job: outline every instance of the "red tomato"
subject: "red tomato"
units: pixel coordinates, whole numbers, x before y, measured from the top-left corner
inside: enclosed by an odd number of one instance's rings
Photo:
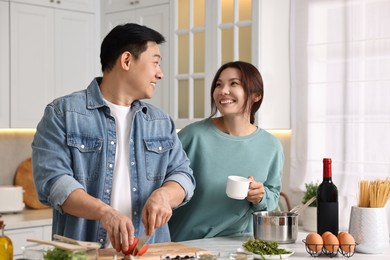
[[[141,256],[146,253],[149,247],[148,243],[147,245],[146,243],[137,253],[136,251],[134,255],[139,256]]]
[[[136,246],[138,242],[138,238],[136,237],[134,237],[133,243],[130,245],[129,246],[127,251],[123,251],[122,249],[122,253],[125,255],[127,255],[132,254],[134,249]]]

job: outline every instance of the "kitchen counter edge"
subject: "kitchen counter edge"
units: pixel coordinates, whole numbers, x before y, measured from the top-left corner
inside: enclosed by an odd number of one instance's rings
[[[23,211],[16,213],[1,213],[1,218],[4,222],[5,226],[5,230],[17,229],[33,227],[40,226],[52,225],[52,208],[45,209],[24,209]]]

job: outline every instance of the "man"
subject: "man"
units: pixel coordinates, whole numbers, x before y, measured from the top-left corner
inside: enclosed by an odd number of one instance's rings
[[[159,45],[166,40],[161,34],[149,28],[135,24],[124,24],[116,27],[106,36],[101,45],[101,61],[103,76],[94,79],[87,89],[56,99],[46,107],[43,117],[39,123],[32,145],[33,173],[38,195],[42,203],[53,206],[53,233],[85,241],[99,241],[104,247],[110,244],[118,251],[126,251],[136,235],[138,237],[145,233],[152,236],[150,243],[170,241],[167,223],[172,214],[172,209],[186,203],[192,196],[196,184],[186,155],[177,136],[174,123],[168,115],[155,107],[139,100],[152,97],[157,83],[163,76],[160,66],[161,57]]]

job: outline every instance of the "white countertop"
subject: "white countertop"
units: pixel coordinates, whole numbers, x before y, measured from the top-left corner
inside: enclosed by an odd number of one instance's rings
[[[252,238],[249,236],[242,236],[240,237],[219,237],[187,241],[180,242],[181,244],[185,244],[191,246],[202,248],[211,251],[216,251],[220,252],[221,258],[228,258],[229,253],[237,251],[237,249],[241,247],[242,243],[249,238]],[[302,240],[306,238],[307,232],[299,232],[297,240],[295,243],[287,244],[279,244],[279,247],[294,251],[295,253],[288,259],[314,259],[306,252],[305,245]],[[374,259],[390,259],[390,244],[383,254],[366,254],[356,253],[350,258],[351,260]],[[336,255],[338,256],[332,258],[324,255],[319,256],[322,259],[336,259],[338,258],[349,259],[340,254]]]
[[[41,209],[37,210],[31,209],[26,209],[19,213],[12,213],[2,214],[1,218],[6,225],[4,230],[15,229],[33,227],[37,226],[52,225],[52,208],[47,209]],[[226,258],[229,254],[229,253],[237,251],[241,246],[243,242],[252,237],[249,235],[246,236],[234,237],[219,237],[204,239],[185,241],[179,243],[205,249],[211,251],[216,251],[220,252],[222,258]],[[308,233],[303,231],[300,231],[296,242],[289,244],[280,244],[279,246],[286,249],[295,252],[289,259],[314,259],[306,251],[304,243],[302,241]],[[390,259],[390,244],[383,254],[367,254],[355,253],[351,258],[351,260],[373,259]],[[348,259],[340,254],[335,257],[331,258],[323,255],[319,258],[327,259],[342,258]]]
[[[5,230],[14,229],[25,228],[39,226],[52,225],[52,208],[46,209],[26,209],[21,212],[17,213],[2,213],[1,218],[4,222],[5,226]]]

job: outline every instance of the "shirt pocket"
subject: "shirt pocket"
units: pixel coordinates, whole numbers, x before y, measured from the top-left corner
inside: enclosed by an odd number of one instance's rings
[[[67,144],[70,149],[72,161],[72,166],[74,174],[74,178],[84,185],[88,183],[96,181],[99,175],[100,164],[101,160],[103,143],[103,138],[99,137],[87,136],[79,135],[81,134],[67,133]]]
[[[173,139],[169,138],[154,138],[150,139],[144,139],[145,149],[145,159],[147,178],[149,180],[155,181],[164,179],[167,169],[169,162],[169,152],[173,149],[174,145]]]
[[[103,139],[98,137],[94,137],[78,135],[74,134],[68,134],[67,137],[67,142],[68,146],[76,148],[82,153],[86,153],[91,152],[100,151],[102,147],[103,143]]]

